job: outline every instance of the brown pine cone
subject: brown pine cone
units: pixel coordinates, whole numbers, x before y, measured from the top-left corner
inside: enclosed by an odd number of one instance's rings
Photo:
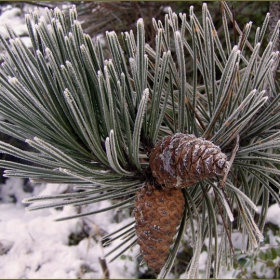
[[[151,152],[149,162],[153,176],[155,177],[157,181],[163,187],[174,188],[180,188],[189,187],[202,180],[224,174],[229,167],[226,155],[221,152],[220,148],[209,141],[194,136],[196,135],[188,134],[178,133],[172,136],[167,136],[157,143]]]
[[[142,255],[148,266],[158,272],[164,265],[169,253],[169,248],[173,243],[173,238],[177,232],[177,229],[183,216],[183,214],[185,203],[184,197],[182,191],[177,189],[157,190],[152,183],[146,182],[141,189],[137,193],[137,197],[134,203],[134,214],[136,223],[135,228],[136,229],[137,241],[140,246],[140,252]]]

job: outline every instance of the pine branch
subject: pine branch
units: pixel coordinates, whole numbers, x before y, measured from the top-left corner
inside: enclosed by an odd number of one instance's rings
[[[27,209],[34,210],[71,204],[79,206],[111,199],[117,202],[108,207],[87,213],[83,212],[60,220],[80,217],[114,209],[118,210],[134,208],[135,228],[132,223],[107,236],[110,242],[125,238],[120,245],[107,254],[120,250],[113,259],[117,258],[132,246],[140,244],[141,253],[149,266],[162,270],[158,277],[166,277],[172,266],[187,222],[190,221],[194,254],[187,268],[187,275],[194,278],[198,277],[198,259],[205,240],[209,237],[207,268],[206,275],[210,275],[211,264],[214,269],[214,277],[218,277],[223,259],[234,252],[231,240],[234,207],[238,210],[237,225],[248,238],[247,250],[252,250],[258,247],[263,238],[262,234],[265,218],[255,221],[257,206],[263,206],[262,213],[266,215],[270,195],[280,204],[279,196],[270,185],[279,188],[280,139],[279,134],[279,89],[270,67],[279,64],[279,52],[273,51],[279,37],[280,20],[276,25],[268,45],[264,40],[270,20],[268,15],[264,18],[263,26],[256,30],[254,42],[250,42],[251,22],[241,31],[227,4],[222,1],[222,15],[225,44],[224,48],[206,4],[202,5],[202,21],[195,14],[190,6],[190,19],[184,14],[176,15],[170,8],[163,21],[152,20],[155,47],[147,41],[145,20],[138,19],[136,34],[125,32],[120,40],[114,31],[105,33],[111,58],[104,59],[105,55],[100,39],[93,43],[90,36],[84,33],[75,6],[71,8],[67,17],[60,9],[46,10],[46,18],[41,17],[37,9],[25,16],[33,50],[28,50],[12,29],[8,27],[9,41],[0,36],[1,44],[5,50],[0,68],[0,110],[7,121],[0,121],[0,131],[27,143],[32,147],[33,151],[24,151],[9,144],[0,143],[0,151],[22,159],[28,163],[18,163],[1,160],[0,165],[6,169],[5,176],[29,178],[37,182],[56,182],[76,185],[80,192],[71,194],[29,198],[24,202],[35,203]],[[159,229],[168,227],[164,224],[158,224],[163,214],[166,222],[175,222],[179,225],[178,234],[170,255],[164,261],[160,258],[161,238],[170,243]],[[228,27],[228,20],[232,21],[240,36],[237,45],[232,47]],[[219,215],[223,217],[223,242],[219,243]],[[186,63],[192,63],[192,73],[187,73]],[[266,93],[267,86],[270,91],[269,99]],[[182,185],[185,199],[182,203]],[[153,213],[146,218],[146,213]],[[177,228],[173,225],[172,232]]]

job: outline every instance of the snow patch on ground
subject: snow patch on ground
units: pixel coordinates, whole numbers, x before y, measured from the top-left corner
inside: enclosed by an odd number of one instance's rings
[[[26,193],[22,190],[23,180],[14,178],[7,180],[5,185],[0,186],[2,202],[0,206],[1,215],[0,220],[0,252],[4,252],[0,256],[0,275],[4,278],[28,278],[32,279],[45,278],[102,278],[104,273],[101,268],[100,259],[104,257],[104,249],[99,241],[90,237],[82,239],[76,246],[68,246],[70,233],[79,234],[81,219],[73,219],[60,222],[53,222],[54,219],[76,214],[76,208],[69,206],[65,207],[61,210],[49,209],[45,209],[37,211],[25,211],[24,206],[20,201],[26,197],[31,197],[30,193]],[[127,258],[124,260],[119,258],[111,264],[107,262],[110,278],[135,278],[137,268],[136,261],[132,261]],[[127,223],[131,222],[131,219],[125,220],[120,223],[116,223],[112,221],[113,212],[109,211],[88,217],[97,228],[104,228],[106,231],[111,232]],[[40,192],[35,195],[49,195],[64,191],[67,186],[55,184],[38,185]],[[88,208],[102,208],[110,206],[110,202],[102,202]],[[17,201],[16,203],[10,201],[12,192]],[[136,249],[128,254],[132,256],[136,255]],[[107,247],[110,249],[119,244],[115,243]]]
[[[27,34],[27,28],[25,24],[24,23],[24,18],[21,18],[20,16],[22,12],[21,9],[17,8],[6,9],[1,15],[0,20],[0,32],[6,37],[8,37],[8,33],[6,30],[5,25],[7,25],[13,28],[14,31],[19,35],[23,34]]]
[[[274,224],[280,227],[280,208],[278,204],[274,204],[272,205],[268,208],[267,219],[266,217],[266,222],[269,222]]]
[[[17,35],[21,36],[21,38],[24,44],[29,48],[32,46],[31,41],[29,37],[27,36],[28,32],[27,26],[26,26],[24,18],[20,16],[22,13],[21,9],[14,7],[15,8],[8,9],[3,12],[0,17],[0,33],[4,38],[8,38],[9,36],[6,27],[5,28],[6,25],[12,29]]]

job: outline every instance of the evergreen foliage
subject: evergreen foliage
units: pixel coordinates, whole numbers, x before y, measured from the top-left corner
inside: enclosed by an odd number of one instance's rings
[[[81,206],[109,199],[118,200],[110,207],[59,219],[62,220],[90,215],[112,209],[132,208],[136,193],[151,175],[149,164],[149,154],[154,145],[165,136],[178,132],[191,134],[211,141],[227,154],[231,169],[222,178],[206,179],[185,190],[186,207],[176,240],[159,278],[166,277],[172,266],[188,223],[192,232],[193,257],[187,268],[187,276],[195,279],[198,275],[198,260],[204,241],[209,238],[207,267],[205,278],[209,278],[212,264],[214,277],[218,277],[221,266],[231,266],[234,253],[230,236],[235,226],[244,234],[243,250],[250,252],[257,249],[263,238],[263,232],[270,195],[279,204],[279,168],[280,131],[279,88],[273,78],[272,67],[279,62],[279,53],[272,50],[279,35],[279,21],[267,45],[263,40],[269,21],[269,13],[265,18],[261,28],[257,28],[253,42],[248,41],[252,23],[248,23],[242,31],[236,26],[240,37],[236,46],[232,46],[228,30],[228,20],[232,15],[227,5],[223,2],[222,17],[226,44],[221,43],[206,4],[202,8],[202,23],[198,19],[190,6],[189,22],[185,14],[176,14],[169,10],[164,22],[153,20],[153,26],[156,33],[155,50],[145,43],[144,21],[140,18],[137,23],[137,33],[123,32],[121,42],[114,31],[105,33],[112,58],[105,60],[100,40],[94,45],[89,35],[84,34],[74,6],[69,12],[69,22],[59,9],[47,10],[47,18],[42,18],[36,9],[25,16],[33,50],[28,50],[11,28],[7,27],[10,37],[8,41],[0,37],[4,49],[0,71],[0,112],[8,121],[0,121],[0,131],[28,143],[34,150],[25,151],[4,142],[0,142],[0,151],[28,161],[30,165],[1,160],[0,166],[6,169],[5,176],[30,178],[35,182],[63,183],[76,185],[76,193],[30,198],[24,202],[42,202],[27,206],[28,211],[67,205]],[[133,222],[106,237],[111,242],[118,238],[125,239],[120,245],[107,255],[117,252],[113,259],[137,243]],[[189,77],[186,73],[186,60],[192,60],[194,73]],[[261,214],[256,218],[257,205],[261,206]],[[233,216],[232,207],[238,209],[238,217]],[[222,219],[223,226],[218,225],[218,216]],[[269,95],[265,92],[269,87]]]

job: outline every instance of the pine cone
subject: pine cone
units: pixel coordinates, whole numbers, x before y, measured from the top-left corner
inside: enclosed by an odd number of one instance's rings
[[[146,182],[142,188],[137,193],[137,197],[134,203],[135,207],[134,212],[136,224],[135,226],[138,244],[140,245],[140,252],[142,255],[148,266],[158,272],[164,265],[169,253],[169,247],[172,245],[174,237],[183,215],[185,200],[182,191],[177,189],[157,190],[152,183]]]
[[[208,178],[214,177],[217,175],[223,175],[229,167],[226,155],[221,152],[220,148],[209,141],[193,136],[195,135],[189,134],[178,133],[172,136],[167,136],[157,143],[151,152],[149,162],[153,175],[162,187],[174,188],[182,188],[191,186],[198,182]]]

